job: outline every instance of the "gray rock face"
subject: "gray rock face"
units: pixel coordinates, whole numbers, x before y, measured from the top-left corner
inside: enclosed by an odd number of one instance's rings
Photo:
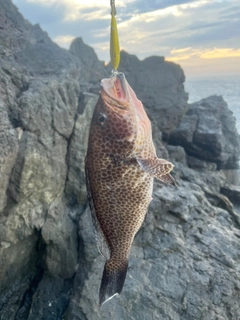
[[[175,189],[158,184],[155,189],[153,200],[145,222],[134,242],[131,252],[130,265],[125,285],[121,296],[108,302],[99,310],[98,305],[98,290],[101,279],[104,262],[95,249],[93,233],[85,230],[92,230],[88,210],[83,214],[80,221],[80,230],[83,243],[84,253],[82,265],[86,265],[84,276],[80,270],[74,280],[76,287],[66,314],[65,319],[151,319],[232,319],[238,319],[239,305],[233,296],[240,298],[239,283],[238,254],[240,248],[238,239],[239,229],[234,224],[228,211],[210,204],[202,188],[198,186],[197,181],[187,182],[182,181],[180,186]],[[186,175],[192,170],[182,167]]]
[[[238,185],[232,185],[226,184],[225,186],[221,188],[221,192],[225,195],[232,201],[237,204],[240,205],[240,186]]]
[[[186,115],[175,131],[171,134],[170,143],[183,146],[189,155],[193,156],[200,159],[216,163],[219,168],[232,169],[238,168],[238,164],[240,147],[240,137],[236,129],[236,123],[231,111],[228,108],[226,103],[221,96],[213,96],[192,104]]]
[[[0,156],[1,154],[0,161],[0,213],[4,209],[7,204],[7,191],[10,177],[12,169],[14,165],[18,151],[18,145],[17,130],[13,129],[9,120],[7,111],[4,105],[0,102]]]
[[[79,102],[79,113],[75,122],[75,126],[71,137],[69,145],[68,158],[68,174],[65,189],[65,195],[68,200],[68,203],[72,205],[85,206],[86,204],[87,195],[86,190],[84,169],[85,165],[84,161],[87,148],[89,130],[89,126],[91,119],[94,107],[98,99],[97,95],[86,92],[80,95]]]
[[[15,58],[17,62],[25,67],[32,75],[37,74],[41,75],[58,74],[59,72],[63,72],[65,68],[69,65],[76,65],[76,61],[74,61],[73,57],[66,51],[64,49],[60,49],[56,44],[46,45],[46,43],[38,42],[34,44],[28,44],[24,50],[20,51],[15,54]]]
[[[13,64],[13,59],[29,73],[32,75],[47,75],[52,74],[56,75],[63,72],[66,68],[70,70],[74,73],[74,68],[79,69],[79,62],[66,50],[60,48],[50,40],[50,39],[45,31],[44,33],[38,25],[33,26],[20,15],[16,7],[8,0],[0,0],[0,25],[1,29],[0,38],[0,56],[11,61]]]
[[[78,112],[78,107],[80,92],[79,79],[80,69],[79,64],[70,53],[57,47],[38,26],[32,26],[24,20],[10,1],[0,1],[1,25],[0,45],[5,49],[1,51],[0,72],[0,231],[0,319],[26,319],[33,314],[34,319],[40,319],[40,314],[44,312],[46,300],[42,299],[44,284],[50,289],[48,297],[55,298],[58,302],[56,309],[69,294],[71,279],[75,273],[78,260],[78,244],[77,227],[67,208],[67,203],[63,201],[69,166],[68,162],[69,140],[73,133]],[[58,263],[64,259],[65,263]]]
[[[240,221],[238,177],[235,165],[239,155],[239,141],[234,128],[234,119],[221,98],[210,98],[193,105],[185,117],[187,95],[183,89],[184,76],[181,68],[158,57],[152,57],[141,62],[135,57],[123,52],[121,67],[130,83],[143,101],[152,120],[154,139],[159,157],[169,158],[175,165],[173,175],[177,182],[176,188],[156,182],[152,200],[147,217],[133,244],[126,281],[121,295],[98,307],[98,294],[104,263],[97,250],[91,217],[87,204],[84,171],[84,160],[87,144],[89,124],[98,95],[90,93],[97,89],[96,83],[102,78],[109,75],[90,47],[77,38],[71,47],[71,52],[58,48],[38,26],[31,26],[18,12],[10,0],[0,0],[0,234],[0,320],[33,320],[41,319],[54,320],[136,319],[185,320],[238,320],[240,312],[240,268],[239,253]],[[162,141],[162,137],[166,140],[171,135],[174,146]],[[224,165],[225,170],[219,170],[220,165]],[[100,72],[94,75],[94,69]]]
[[[61,202],[64,192],[68,169],[67,159],[68,155],[68,140],[72,133],[75,123],[75,118],[78,106],[79,86],[77,81],[73,79],[58,81],[54,79],[48,81],[48,85],[38,80],[32,81],[28,88],[16,101],[16,108],[17,120],[13,115],[9,117],[20,125],[17,129],[9,125],[10,129],[4,126],[4,136],[9,142],[0,141],[5,147],[1,151],[2,167],[4,179],[0,181],[4,192],[1,201],[2,208],[0,218],[0,234],[1,288],[7,288],[8,292],[1,291],[1,297],[0,310],[6,319],[11,319],[10,315],[16,314],[20,311],[24,296],[31,284],[38,275],[38,264],[43,265],[46,272],[60,278],[71,278],[75,271],[78,255],[77,246],[77,228],[69,216],[66,205]],[[13,301],[7,297],[11,285],[11,294],[19,297]],[[37,251],[38,243],[45,244]],[[65,263],[58,264],[62,259]],[[65,261],[67,256],[69,260]]]
[[[70,47],[69,51],[80,61],[81,65],[81,81],[84,82],[84,80],[89,84],[99,84],[101,80],[101,79],[105,78],[109,76],[105,67],[104,68],[104,63],[99,61],[97,56],[93,49],[89,46],[85,44],[84,43],[82,39],[83,38],[78,38],[74,39]]]
[[[0,24],[1,28],[0,37],[0,57],[8,56],[13,53],[23,49],[27,43],[34,43],[34,38],[31,33],[32,28],[31,24],[22,17],[18,12],[17,8],[13,5],[11,1],[0,0]],[[26,38],[26,34],[28,35]]]

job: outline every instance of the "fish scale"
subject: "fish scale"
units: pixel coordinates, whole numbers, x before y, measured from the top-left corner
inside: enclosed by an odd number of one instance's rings
[[[107,259],[104,269],[100,289],[99,300],[100,306],[115,295],[121,293],[128,267],[128,260],[133,239],[143,222],[150,202],[152,198],[153,180],[154,176],[164,182],[174,184],[174,180],[169,173],[173,167],[171,163],[163,159],[157,158],[155,148],[152,141],[152,135],[151,124],[141,103],[137,98],[134,92],[127,82],[123,74],[119,74],[112,78],[102,80],[100,96],[94,111],[90,127],[88,147],[85,164],[89,202],[95,227],[99,250]]]

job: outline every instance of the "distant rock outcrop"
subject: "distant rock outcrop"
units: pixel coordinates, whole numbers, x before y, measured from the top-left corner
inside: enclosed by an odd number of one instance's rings
[[[184,118],[176,129],[171,135],[170,140],[171,144],[183,146],[187,153],[196,158],[218,164],[218,168],[230,169],[234,169],[238,168],[239,155],[240,151],[240,142],[239,135],[236,128],[236,123],[234,118],[226,103],[221,96],[212,96],[198,102],[191,104],[190,108]]]
[[[98,82],[103,77],[109,76],[109,72],[98,59],[92,48],[84,44],[79,37],[73,42],[70,52],[56,46],[38,25],[33,26],[22,17],[10,0],[0,0],[0,319],[31,320],[59,320],[135,319],[204,320],[238,320],[240,312],[240,274],[239,270],[240,234],[240,200],[236,166],[239,158],[239,136],[236,132],[234,119],[221,97],[211,97],[189,106],[183,85],[184,75],[180,66],[167,62],[161,57],[151,57],[142,61],[126,53],[122,53],[120,71],[125,72],[127,79],[146,106],[153,125],[153,132],[158,154],[171,160],[176,165],[173,174],[177,182],[176,188],[156,182],[152,201],[146,219],[133,244],[129,264],[129,270],[121,296],[113,299],[99,308],[98,303],[98,293],[104,262],[97,250],[85,189],[84,160],[87,144],[89,123],[98,95],[91,93],[99,88]],[[175,145],[167,144],[168,138]]]
[[[94,50],[89,46],[83,43],[83,39],[79,37],[74,40],[71,44],[69,51],[80,61],[81,65],[81,81],[92,84],[99,84],[102,78],[108,77],[108,74],[106,68],[104,67],[104,63],[99,61],[97,56]]]

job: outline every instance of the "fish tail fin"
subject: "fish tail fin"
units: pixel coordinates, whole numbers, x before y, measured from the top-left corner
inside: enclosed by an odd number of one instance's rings
[[[99,297],[99,304],[100,306],[108,300],[110,300],[114,295],[119,294],[121,293],[125,280],[128,267],[128,260],[125,260],[119,263],[120,262],[113,261],[113,259],[109,259],[105,264],[100,288]]]

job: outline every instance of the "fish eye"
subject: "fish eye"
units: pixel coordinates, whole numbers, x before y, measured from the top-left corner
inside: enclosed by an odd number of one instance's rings
[[[100,124],[103,124],[105,122],[106,116],[103,114],[101,112],[98,118],[98,122],[99,120]]]

